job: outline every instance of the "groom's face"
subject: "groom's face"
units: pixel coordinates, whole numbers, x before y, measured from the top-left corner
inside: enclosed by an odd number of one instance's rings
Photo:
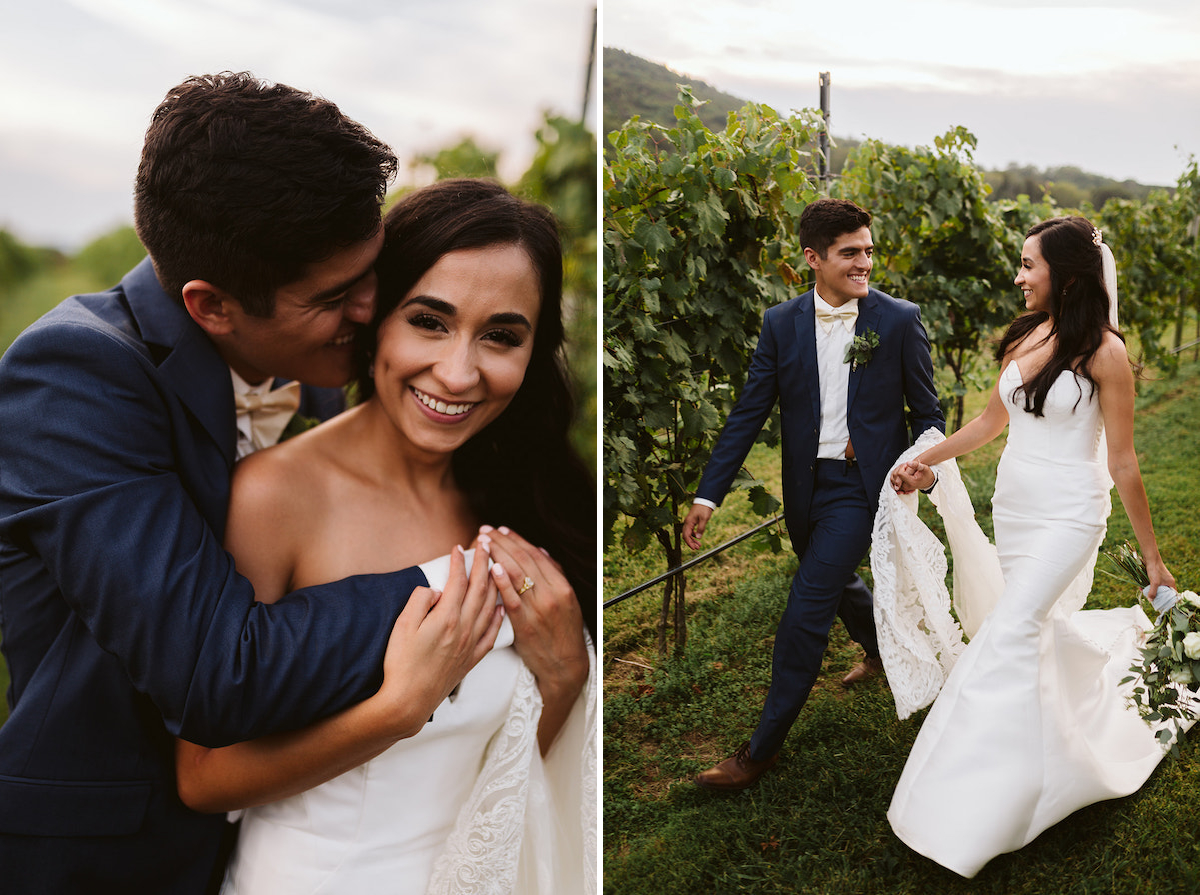
[[[824,300],[836,307],[852,299],[865,297],[868,292],[869,278],[873,263],[873,243],[869,226],[838,237],[822,257],[811,248],[805,249],[805,257],[815,274],[817,291]]]
[[[356,332],[372,318],[376,294],[375,262],[383,243],[382,226],[371,239],[347,246],[326,259],[309,266],[301,278],[276,290],[273,315],[267,319],[247,314],[235,299],[226,300],[223,332],[209,333],[224,358],[247,382],[256,383],[273,376],[294,379],[307,384],[326,387],[342,387],[354,374],[354,344]]]

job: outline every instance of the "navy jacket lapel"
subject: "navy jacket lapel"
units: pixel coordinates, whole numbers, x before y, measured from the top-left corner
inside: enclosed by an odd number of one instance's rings
[[[815,335],[814,292],[811,290],[797,297],[797,308],[795,322],[796,351],[799,359],[802,381],[816,383],[815,387],[809,389],[813,419],[819,423],[821,418],[819,372],[817,361]]]
[[[859,300],[859,311],[855,329],[855,337],[860,336],[868,330],[878,330],[881,313],[881,303],[875,299],[873,291],[869,291],[867,296]],[[848,419],[853,407],[857,391],[865,369],[865,365],[859,364],[856,369],[852,369],[849,376],[847,398],[847,415]]]
[[[156,358],[162,379],[178,396],[216,442],[231,468],[235,457],[236,425],[228,367],[201,328],[190,318],[182,304],[171,299],[159,284],[150,261],[146,259],[122,279],[122,286],[143,338]]]

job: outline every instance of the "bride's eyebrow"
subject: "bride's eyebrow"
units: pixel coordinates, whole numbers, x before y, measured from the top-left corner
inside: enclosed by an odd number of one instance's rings
[[[514,325],[521,326],[532,331],[532,324],[524,315],[517,312],[505,312],[491,315],[488,319],[488,324],[507,325]]]
[[[452,317],[456,315],[457,311],[456,307],[452,304],[444,300],[424,295],[418,295],[410,298],[403,302],[400,307],[402,309],[414,304],[419,304],[438,312]]]
[[[414,304],[421,305],[452,318],[456,316],[457,312],[456,306],[445,300],[425,295],[418,295],[410,298],[401,304],[402,309]],[[490,324],[522,326],[532,332],[533,326],[529,319],[524,315],[518,312],[502,312],[491,315],[486,322]]]

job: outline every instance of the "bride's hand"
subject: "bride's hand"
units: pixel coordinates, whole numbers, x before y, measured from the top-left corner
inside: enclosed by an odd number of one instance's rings
[[[462,547],[451,552],[450,570],[445,589],[439,592],[424,587],[415,589],[394,625],[384,660],[384,681],[376,698],[387,701],[401,737],[414,735],[467,674],[492,649],[501,624],[502,610],[495,602],[496,588],[489,578],[486,557],[478,553],[468,578]]]
[[[503,528],[491,529],[485,526],[480,537],[490,540],[490,553],[494,563],[492,569],[505,609],[514,629],[514,647],[537,680],[545,701],[561,695],[572,701],[586,682],[589,664],[583,633],[582,613],[574,591],[557,562],[515,533]]]
[[[1152,599],[1157,593],[1159,586],[1165,586],[1177,591],[1176,581],[1163,562],[1160,556],[1154,560],[1146,562],[1150,588],[1149,593]]]
[[[900,494],[909,494],[916,490],[928,488],[936,481],[936,474],[932,468],[916,459],[908,461],[894,469],[890,478],[892,487]]]

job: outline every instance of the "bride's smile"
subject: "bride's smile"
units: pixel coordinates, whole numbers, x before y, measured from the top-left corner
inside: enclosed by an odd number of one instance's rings
[[[469,412],[474,407],[476,403],[451,403],[440,400],[414,387],[410,389],[416,399],[437,416],[433,418],[448,417],[460,417]]]

